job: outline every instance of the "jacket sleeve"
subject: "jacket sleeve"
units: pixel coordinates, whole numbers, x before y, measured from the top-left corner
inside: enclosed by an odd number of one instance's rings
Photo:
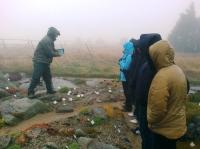
[[[158,123],[162,120],[165,115],[167,111],[167,104],[169,96],[169,92],[168,83],[166,78],[159,75],[156,75],[152,82],[149,92],[148,98],[147,115],[148,124],[151,125],[157,123]]]
[[[54,44],[54,43],[47,41],[43,43],[43,47],[45,55],[49,58],[55,57],[60,55],[58,53],[55,49]]]
[[[119,62],[120,64],[120,69],[123,70],[127,70],[128,69],[130,64],[132,60],[132,59],[131,55],[129,55],[124,58]]]

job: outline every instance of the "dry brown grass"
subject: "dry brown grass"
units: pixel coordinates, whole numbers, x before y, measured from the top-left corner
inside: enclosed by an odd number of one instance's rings
[[[53,68],[52,70],[55,75],[82,76],[83,77],[117,77],[119,69],[118,66],[118,60],[121,55],[121,51],[119,46],[101,47],[93,47],[89,49],[84,46],[80,47],[80,49],[67,47],[64,49],[67,49],[64,56],[59,58],[55,58],[52,66]],[[0,48],[0,71],[10,72],[17,71],[26,72],[30,73],[32,70],[32,57],[33,49],[28,51],[22,48],[20,49],[7,49],[9,50],[4,52]],[[191,79],[200,79],[200,54],[190,54],[176,53],[176,63],[183,69],[187,76]],[[6,53],[9,51],[9,55]]]
[[[200,54],[188,54],[178,53],[176,56],[176,63],[183,69],[187,76],[191,79],[198,79],[199,81],[200,77]]]

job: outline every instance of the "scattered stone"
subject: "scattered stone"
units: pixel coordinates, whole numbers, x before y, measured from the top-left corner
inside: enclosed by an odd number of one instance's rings
[[[9,136],[0,136],[0,149],[4,149],[8,147],[11,141],[11,137]]]
[[[97,107],[99,108],[94,108],[92,109],[92,113],[93,113],[95,117],[100,117],[98,118],[106,119],[107,117],[105,110],[102,108]]]
[[[193,141],[192,143],[191,141],[190,146],[191,148],[192,146],[192,148],[196,146]]]
[[[102,103],[102,100],[98,99],[95,100],[99,103]]]
[[[6,91],[2,89],[0,89],[0,98],[2,98],[10,96],[10,94]]]
[[[67,99],[71,102],[73,101],[73,98],[71,98]]]
[[[62,98],[63,105],[66,105],[66,98]]]
[[[42,130],[40,129],[42,128],[33,128],[33,129],[26,131],[26,135],[30,138],[34,139],[38,137],[40,134]]]
[[[110,144],[106,144],[101,142],[96,141],[92,141],[88,146],[88,149],[120,149]]]
[[[94,79],[86,81],[86,85],[92,87],[96,87],[99,82],[98,80]]]
[[[67,96],[71,95],[72,91],[70,91],[72,90],[68,91],[67,95],[69,95]]]
[[[98,95],[99,95],[99,92],[95,91],[95,94]]]
[[[22,77],[20,73],[14,72],[16,73],[10,73],[8,79],[11,81],[18,81],[22,79]]]
[[[77,137],[85,137],[87,134],[81,129],[76,129],[75,134]]]
[[[57,105],[55,104],[59,103],[55,100],[54,102],[53,100],[53,104]]]
[[[20,119],[10,114],[5,114],[3,117],[4,120],[7,125],[15,125],[21,121]]]
[[[26,81],[22,82],[20,86],[18,87],[21,89],[23,89],[28,90],[30,83],[29,81],[24,82]]]
[[[93,126],[95,124],[94,120],[92,120],[91,123]]]
[[[56,112],[59,113],[66,113],[73,112],[74,111],[72,106],[68,105],[60,105],[56,108]]]
[[[63,136],[69,136],[67,137],[72,136],[75,134],[75,129],[73,128],[62,128],[59,130],[59,134]]]
[[[91,143],[93,139],[85,137],[80,137],[78,140],[78,142],[81,148],[86,149],[87,149],[89,144]],[[93,147],[93,149],[94,149],[94,148]]]
[[[31,100],[27,98],[23,98],[21,99],[12,99],[5,101],[0,104],[0,111],[3,119],[4,119],[6,124],[10,125],[14,125],[16,124],[20,121],[31,118],[32,117],[39,113],[49,112],[50,111],[48,106],[39,100],[36,99],[32,100]]]
[[[47,143],[43,145],[45,146],[41,149],[58,149],[59,148],[56,143],[52,142],[47,142]]]
[[[22,146],[26,144],[29,140],[28,136],[24,134],[21,134],[16,140],[15,142],[20,145],[22,145]]]
[[[77,88],[77,86],[70,81],[62,79],[63,78],[53,78],[53,80],[52,78],[53,84],[55,88],[56,89],[61,89],[63,87],[73,88]]]
[[[112,90],[110,89],[107,91],[110,93],[112,93]]]

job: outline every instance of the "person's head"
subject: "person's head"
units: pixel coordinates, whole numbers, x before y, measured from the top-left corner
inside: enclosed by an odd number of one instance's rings
[[[158,70],[164,67],[167,67],[174,64],[174,55],[175,55],[174,51],[175,51],[173,47],[168,43],[170,42],[163,40],[161,40],[157,42],[150,47],[149,52],[150,57],[152,60],[154,64],[154,65],[156,68]]]
[[[54,27],[50,27],[48,30],[47,34],[54,42],[56,39],[60,34],[60,32]]]
[[[141,48],[140,47],[140,40],[138,38],[138,40],[133,38],[129,40],[129,41],[133,43],[135,49]]]
[[[148,34],[142,34],[140,37],[140,44],[141,56],[144,58],[142,59],[146,61],[143,62],[146,62],[147,61],[152,69],[153,70],[155,70],[155,67],[149,55],[149,50],[150,46],[159,41],[162,39],[160,34],[156,33],[152,33]]]
[[[149,48],[149,47],[158,41],[160,41],[162,39],[160,35],[161,34],[155,33],[152,33],[148,34],[141,34],[140,39],[140,48],[143,56],[148,56]]]

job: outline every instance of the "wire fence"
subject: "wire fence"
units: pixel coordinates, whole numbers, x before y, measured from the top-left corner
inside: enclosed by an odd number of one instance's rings
[[[100,44],[92,43],[80,41],[60,41],[55,44],[55,48],[65,48],[65,55],[60,58],[55,58],[53,63],[54,71],[58,74],[62,75],[63,74],[75,74],[85,75],[89,74],[107,75],[105,74],[111,75],[115,74],[118,70],[117,62],[120,55],[120,51],[118,45]],[[13,39],[0,39],[0,69],[8,71],[31,71],[32,65],[32,59],[34,51],[39,41],[40,40],[35,40]]]

